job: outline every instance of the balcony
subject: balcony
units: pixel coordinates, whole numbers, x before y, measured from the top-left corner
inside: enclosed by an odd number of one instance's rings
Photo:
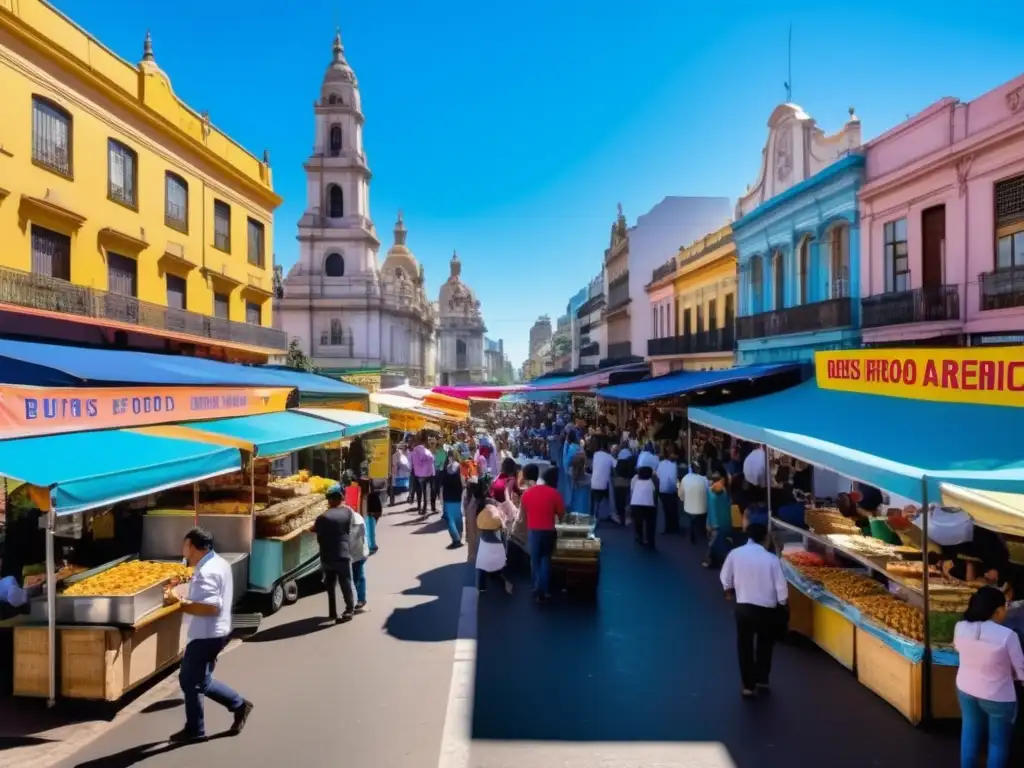
[[[651,283],[653,283],[671,274],[676,271],[677,265],[676,258],[674,256],[665,263],[653,270]]]
[[[1020,307],[1024,307],[1024,267],[1016,266],[981,274],[979,278],[980,308],[983,311]]]
[[[604,313],[607,314],[613,312],[629,303],[630,299],[629,294],[629,271],[609,282],[609,287],[607,305]]]
[[[607,358],[611,360],[616,360],[622,358],[628,358],[632,355],[630,342],[620,342],[618,343],[610,344],[608,347],[608,351]]]
[[[734,327],[728,327],[693,334],[652,339],[648,340],[648,357],[662,356],[720,353],[730,353],[734,350],[735,342]]]
[[[906,291],[892,292],[866,297],[861,300],[863,327],[869,328],[927,322],[955,321],[961,318],[959,286],[954,285],[938,285],[921,287]]]
[[[137,299],[81,286],[56,278],[4,268],[0,268],[0,304],[10,305],[66,315],[71,319],[75,317],[116,322],[146,330],[186,335],[218,342],[228,342],[284,352],[289,347],[285,332],[256,325],[230,321],[197,313],[144,302]]]
[[[849,326],[852,321],[852,300],[847,297],[818,302],[736,318],[736,339],[741,340],[753,339],[839,328]]]
[[[600,346],[598,342],[592,342],[581,346],[579,353],[580,357],[590,357],[600,355]]]

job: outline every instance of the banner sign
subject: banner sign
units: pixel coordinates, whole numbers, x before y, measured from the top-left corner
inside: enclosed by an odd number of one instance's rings
[[[369,478],[375,480],[386,480],[390,473],[390,437],[386,432],[383,437],[367,438],[363,441],[369,468]]]
[[[816,379],[820,388],[901,398],[943,402],[1024,407],[1024,346],[952,349],[882,349],[820,352],[815,355]]]
[[[285,410],[290,389],[286,388],[177,387],[93,388],[49,388],[0,386],[0,440],[79,431],[135,427],[268,413]]]

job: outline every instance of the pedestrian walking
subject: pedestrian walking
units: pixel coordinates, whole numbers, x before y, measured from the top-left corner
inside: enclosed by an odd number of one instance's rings
[[[615,460],[612,455],[607,449],[607,438],[603,436],[594,438],[594,449],[590,479],[590,513],[596,521],[601,518],[601,505],[602,501],[611,506],[610,492],[612,481],[612,475],[615,465]],[[615,510],[611,509],[607,515],[615,519]]]
[[[449,450],[447,464],[442,481],[442,512],[451,540],[450,548],[455,549],[463,546],[463,510],[462,506],[463,486],[459,463],[454,450]]]
[[[405,443],[397,443],[391,462],[391,481],[389,491],[389,506],[394,506],[396,495],[401,494],[410,494],[411,461],[407,451]]]
[[[442,490],[444,477],[448,460],[448,446],[444,442],[442,438],[431,438],[431,446],[434,459],[434,474],[431,484],[431,509],[436,511],[437,498],[442,495]],[[441,500],[443,515],[443,496]]]
[[[411,458],[412,462],[414,502],[419,513],[424,516],[428,514],[428,501],[433,501],[430,511],[436,511],[436,500],[429,499],[434,475],[434,459],[433,452],[427,443],[433,438],[428,438],[425,433],[421,433],[416,446],[413,450]]]
[[[663,530],[664,534],[677,534],[680,530],[678,507],[679,500],[678,495],[679,470],[676,451],[674,447],[669,444],[663,450],[663,457],[657,466],[656,473],[658,481],[658,495],[664,519]]]
[[[483,507],[477,517],[477,526],[479,541],[476,560],[477,588],[480,593],[486,592],[489,580],[501,580],[507,594],[513,594],[513,584],[506,571],[507,559],[506,548],[501,536],[503,525],[503,518],[497,507],[498,501],[489,495],[483,501]]]
[[[555,524],[565,516],[564,500],[558,489],[558,467],[547,467],[543,475],[543,482],[528,488],[523,494],[521,500],[521,508],[526,520],[528,532],[528,544],[533,582],[533,592],[536,602],[546,602],[550,597],[550,572],[551,558],[555,548],[556,536]]]
[[[679,496],[682,500],[689,526],[689,539],[691,544],[696,544],[698,537],[706,538],[707,502],[707,497],[709,485],[700,462],[694,462],[690,467],[688,472],[679,483]]]
[[[649,466],[641,466],[631,481],[630,494],[630,508],[635,527],[636,543],[651,550],[655,549],[655,528],[657,512],[657,489],[655,483],[653,469]]]
[[[186,599],[179,597],[171,586],[164,595],[168,604],[178,604],[187,621],[187,641],[179,672],[179,683],[183,693],[186,720],[185,727],[168,738],[173,742],[192,742],[206,739],[203,698],[209,698],[227,709],[234,717],[229,731],[235,735],[242,731],[254,705],[225,684],[212,678],[218,657],[230,638],[233,597],[233,578],[230,565],[214,551],[213,535],[198,526],[185,535],[182,548],[183,559],[194,568]]]
[[[728,598],[736,601],[735,617],[737,629],[737,647],[743,697],[755,697],[759,689],[768,689],[775,639],[788,622],[788,587],[779,558],[765,549],[764,544],[767,537],[767,528],[759,523],[747,527],[747,543],[728,553],[719,578]]]
[[[328,619],[337,623],[346,622],[352,619],[355,611],[351,543],[353,523],[356,514],[352,508],[342,503],[343,493],[340,484],[335,484],[326,491],[328,509],[314,521],[313,531],[317,538],[321,564],[328,601]],[[340,618],[337,612],[336,587],[340,589],[346,607]]]
[[[353,510],[350,538],[350,548],[352,564],[352,576],[356,600],[354,608],[355,613],[363,612],[366,608],[367,598],[366,563],[370,553],[367,532],[367,528],[364,518],[357,512]]]

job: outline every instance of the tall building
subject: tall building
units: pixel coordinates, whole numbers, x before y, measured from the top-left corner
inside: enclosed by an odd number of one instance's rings
[[[461,280],[461,262],[454,252],[450,264],[450,276],[440,289],[439,296],[438,365],[440,384],[449,386],[484,382],[486,377],[484,354],[484,334],[486,330],[482,316],[480,303],[472,289]]]
[[[363,143],[364,118],[357,78],[346,60],[339,31],[334,40],[331,60],[321,81],[319,98],[314,104],[314,151],[304,164],[307,177],[307,207],[298,224],[299,258],[282,282],[280,297],[276,302],[279,325],[289,339],[297,339],[303,352],[326,372],[378,371],[389,380],[408,378],[414,385],[434,384],[436,312],[425,294],[423,269],[406,243],[407,231],[400,213],[394,229],[394,242],[381,267],[378,263],[379,240],[370,214],[369,169]]]
[[[587,291],[587,299],[576,311],[578,335],[573,342],[573,369],[596,368],[607,351],[606,326],[604,320],[604,312],[606,305],[604,271],[590,281]]]
[[[273,215],[281,201],[273,190],[268,152],[257,158],[212,125],[208,114],[194,111],[174,94],[169,76],[159,66],[150,35],[141,41],[142,57],[137,64],[128,63],[42,0],[0,2],[0,234],[0,336],[16,336],[258,362],[287,349],[286,336],[272,327]]]
[[[499,384],[511,383],[511,376],[507,371],[507,359],[504,352],[503,339],[493,340],[485,337],[484,342],[485,366],[485,379],[488,383]]]
[[[549,315],[541,315],[530,329],[529,346],[529,351],[531,357],[538,351],[537,350],[551,339],[553,334],[551,321]]]

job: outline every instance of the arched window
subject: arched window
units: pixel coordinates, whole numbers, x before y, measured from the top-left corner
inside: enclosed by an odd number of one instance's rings
[[[775,252],[772,263],[773,277],[774,299],[773,310],[782,310],[785,306],[785,280],[784,257],[783,252],[780,250]]]
[[[340,125],[335,124],[330,127],[329,144],[329,150],[330,156],[335,157],[339,156],[341,154],[342,146],[342,131]]]
[[[342,324],[340,319],[331,319],[330,324],[330,344],[334,346],[340,346],[344,341],[344,333]]]
[[[850,228],[846,222],[840,222],[831,227],[828,235],[830,256],[829,263],[829,298],[845,298],[850,296],[849,253]]]
[[[456,369],[461,370],[468,368],[467,349],[466,342],[461,339],[456,339]]]
[[[337,95],[333,93],[329,95],[328,99],[328,103],[333,105],[337,103],[338,99]]]
[[[324,265],[324,272],[327,277],[343,277],[345,272],[345,264],[343,256],[338,253],[332,253],[327,256]]]
[[[332,184],[328,186],[328,216],[331,218],[340,218],[344,216],[343,194],[341,189],[338,185]]]
[[[809,294],[809,286],[811,262],[810,261],[810,246],[811,240],[810,236],[805,236],[800,242],[798,253],[798,280],[797,284],[798,288],[798,294],[796,304],[801,305],[808,303],[810,299]]]
[[[395,278],[400,280],[404,278],[404,273],[401,267],[395,267],[394,272]]]
[[[764,273],[762,257],[758,254],[750,258],[750,271],[751,303],[750,314],[757,314],[764,311]]]

